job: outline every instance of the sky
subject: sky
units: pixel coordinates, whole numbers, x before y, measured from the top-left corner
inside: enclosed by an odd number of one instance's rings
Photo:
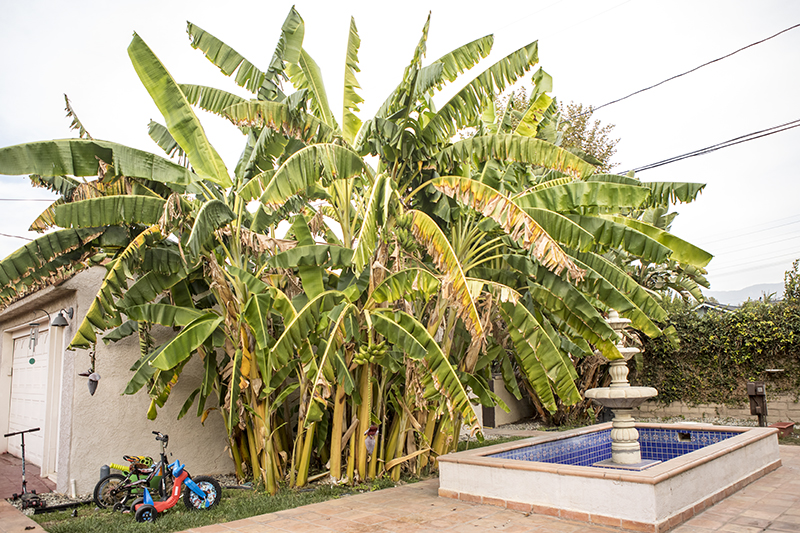
[[[495,34],[493,54],[470,72],[474,75],[517,48],[538,39],[540,66],[554,78],[553,95],[562,102],[598,106],[693,68],[800,23],[800,1],[672,0],[668,3],[639,0],[414,1],[392,2],[327,1],[294,2],[305,22],[305,48],[321,67],[332,109],[340,120],[344,57],[350,19],[354,17],[362,41],[359,53],[362,121],[371,116],[398,82],[418,40],[429,10],[432,14],[426,63],[482,35]],[[0,89],[0,146],[77,136],[65,115],[64,93],[92,136],[160,154],[146,132],[150,118],[164,122],[132,69],[126,50],[135,31],[143,38],[178,82],[210,85],[249,97],[190,45],[185,29],[187,20],[220,38],[262,69],[268,64],[291,2],[147,0],[89,1],[28,0],[24,2],[4,2],[0,24],[0,49],[7,50]],[[715,254],[707,274],[713,290],[734,290],[756,284],[783,282],[784,273],[800,255],[800,128],[794,129],[636,174],[642,181],[688,181],[708,184],[696,203],[678,206],[672,233]],[[800,118],[800,27],[678,79],[597,111],[593,118],[615,126],[617,172],[636,168]],[[0,176],[0,257],[6,256],[37,235],[25,231],[31,223],[55,195],[32,187],[26,177]],[[197,111],[211,141],[232,170],[243,146],[244,137],[225,120]],[[441,106],[455,89],[451,89],[436,101]]]

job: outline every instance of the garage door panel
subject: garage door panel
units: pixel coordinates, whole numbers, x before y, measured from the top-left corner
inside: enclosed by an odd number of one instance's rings
[[[26,453],[26,460],[38,466],[42,465],[43,451],[43,430],[45,423],[48,373],[49,330],[40,331],[36,348],[31,348],[29,335],[14,339],[14,345],[10,408],[8,433],[39,427],[43,429],[38,432],[30,433],[25,435]],[[8,451],[17,457],[21,456],[21,440],[19,435],[8,439]]]

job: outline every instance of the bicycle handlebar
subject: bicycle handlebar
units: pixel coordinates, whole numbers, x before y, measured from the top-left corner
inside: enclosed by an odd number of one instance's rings
[[[38,431],[41,429],[38,427],[34,428],[5,434],[4,437],[8,437],[21,434]]]

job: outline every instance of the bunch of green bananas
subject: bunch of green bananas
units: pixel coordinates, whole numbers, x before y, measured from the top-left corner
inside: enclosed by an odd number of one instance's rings
[[[370,363],[379,363],[386,354],[388,350],[385,340],[375,344],[362,344],[359,348],[358,352],[354,355],[354,361],[359,365]]]

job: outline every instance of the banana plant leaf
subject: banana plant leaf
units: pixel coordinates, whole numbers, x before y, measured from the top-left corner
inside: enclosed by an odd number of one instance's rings
[[[505,57],[484,71],[449,100],[430,121],[425,127],[421,135],[427,143],[433,145],[447,142],[458,130],[470,125],[479,118],[480,108],[478,104],[494,98],[495,94],[504,90],[531,69],[538,61],[538,44],[534,41]]]
[[[366,171],[365,165],[361,157],[355,152],[348,148],[334,144],[314,144],[300,150],[287,159],[279,168],[267,186],[260,200],[266,206],[272,209],[276,209],[282,206],[291,197],[313,187],[319,182],[324,186],[328,186],[333,180],[344,179],[349,179]]]
[[[168,327],[185,326],[200,317],[204,312],[197,309],[159,303],[153,303],[127,307],[124,313],[132,320],[160,324]]]
[[[605,218],[632,228],[646,235],[671,249],[672,253],[671,259],[697,267],[705,267],[713,257],[713,255],[667,232],[640,221],[625,217],[615,216],[605,216]]]
[[[237,126],[256,127],[268,127],[282,135],[310,144],[331,142],[334,137],[335,130],[316,117],[298,110],[292,109],[289,105],[282,103],[259,101],[249,101],[244,103],[233,105],[225,110],[224,114]]]
[[[594,171],[594,167],[571,153],[543,140],[508,134],[496,134],[474,137],[458,141],[444,149],[435,156],[441,174],[447,174],[447,171],[464,162],[496,160],[530,164],[556,170],[582,178],[588,176]],[[527,207],[539,207],[534,204]]]
[[[426,395],[439,393],[444,399],[449,414],[460,414],[469,428],[480,431],[480,427],[464,387],[458,377],[457,370],[452,366],[439,346],[423,325],[414,317],[402,311],[376,309],[371,314],[375,329],[396,346],[401,346],[405,353],[414,358],[420,353],[427,372],[422,372],[422,381],[426,388]]]
[[[121,309],[126,310],[127,308],[148,303],[153,301],[157,298],[165,291],[187,277],[189,273],[187,270],[181,270],[176,273],[166,276],[157,272],[149,272],[137,279],[117,302],[116,306]]]
[[[377,177],[375,182],[371,189],[369,198],[365,207],[360,231],[357,239],[357,243],[353,257],[353,266],[357,272],[361,272],[369,263],[374,253],[377,246],[378,234],[378,226],[379,212],[382,210],[383,204],[381,200],[384,193],[384,185],[386,181],[391,181],[386,173],[381,173]],[[384,211],[384,220],[387,214]]]
[[[141,196],[130,195],[126,196],[110,196],[67,203],[57,206],[55,210],[55,225],[66,228],[95,228],[99,226],[140,224],[151,225],[157,223],[163,214],[165,200],[148,196]]]
[[[217,66],[224,75],[229,76],[236,74],[234,81],[240,86],[255,94],[264,82],[265,74],[236,51],[211,34],[194,24],[187,22],[187,32],[190,38],[191,46],[204,52],[207,59]]]
[[[170,157],[185,157],[185,153],[174,139],[165,126],[153,120],[151,120],[148,125],[148,134],[155,143]]]
[[[441,284],[438,278],[426,270],[419,268],[409,268],[388,276],[383,282],[374,289],[364,307],[366,309],[371,309],[380,304],[404,299],[412,301],[418,297],[425,301],[429,301],[439,289]]]
[[[170,370],[192,355],[192,353],[206,341],[223,321],[223,317],[210,311],[199,316],[180,331],[174,338],[164,345],[163,350],[149,363],[154,367],[161,370]]]
[[[540,208],[563,213],[567,213],[590,207],[600,207],[610,209],[618,209],[626,207],[639,207],[649,200],[650,192],[648,188],[608,183],[578,181],[546,188],[518,196],[514,200],[523,207]]]
[[[206,86],[190,84],[180,84],[179,87],[190,105],[196,106],[204,110],[220,116],[225,116],[224,111],[231,106],[247,102],[247,100],[234,94],[215,88]]]
[[[229,207],[222,201],[215,199],[203,204],[194,221],[186,246],[193,259],[199,256],[202,248],[211,238],[215,231],[225,225],[234,220],[235,216]]]
[[[357,106],[365,100],[355,91],[360,88],[355,73],[360,71],[358,64],[358,52],[361,42],[357,29],[354,18],[351,17],[345,64],[343,99],[342,132],[343,138],[352,145],[358,132],[361,127],[362,123],[360,119],[355,113],[361,109]]]
[[[312,114],[318,118],[331,129],[338,130],[338,125],[332,113],[324,86],[320,68],[306,50],[302,48],[299,58],[296,63],[290,63],[286,69],[293,86],[298,90],[308,90],[308,100]]]
[[[268,263],[275,268],[294,268],[306,266],[313,266],[325,268],[346,268],[352,263],[353,250],[339,246],[321,245],[312,245],[298,246],[284,252],[277,254],[269,259]]]
[[[628,252],[648,262],[659,264],[667,260],[672,253],[671,249],[643,233],[626,225],[604,218],[572,214],[565,215],[592,235],[596,243],[604,247],[613,248],[619,247]]]
[[[35,174],[45,177],[58,176],[72,176],[81,177],[103,175],[136,177],[176,186],[181,190],[199,178],[186,168],[154,154],[115,143],[105,141],[74,139],[66,139],[28,143],[0,148],[0,174],[12,175]],[[105,170],[101,170],[101,165],[108,165]]]
[[[514,202],[494,189],[478,181],[458,176],[438,177],[430,182],[436,189],[496,221],[513,240],[520,241],[523,248],[529,251],[542,264],[557,274],[566,269],[573,279],[580,278],[581,272],[575,266],[557,243],[534,219]]]
[[[529,382],[545,408],[553,414],[556,410],[556,405],[553,386],[564,404],[571,405],[580,401],[581,397],[557,348],[536,319],[524,305],[515,305],[509,302],[500,303],[499,309],[505,321],[515,349],[515,356],[520,367],[527,377]]]
[[[223,161],[206,137],[204,130],[183,93],[170,74],[140,37],[134,32],[134,37],[128,48],[128,53],[139,78],[165,119],[167,128],[172,136],[185,152],[194,170],[201,176],[225,188],[231,186],[231,181]]]

